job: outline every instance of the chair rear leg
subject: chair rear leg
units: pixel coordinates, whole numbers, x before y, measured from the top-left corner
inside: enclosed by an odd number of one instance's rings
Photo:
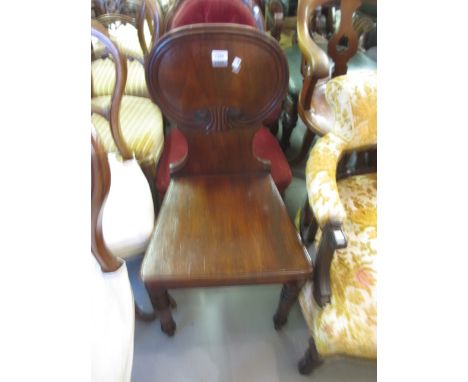
[[[303,357],[298,364],[298,369],[299,373],[303,375],[307,375],[311,373],[315,369],[323,363],[323,361],[320,357],[316,348],[315,343],[312,337],[310,337],[309,342],[309,346],[305,353]]]
[[[287,322],[288,315],[290,310],[292,306],[296,301],[301,288],[304,282],[292,281],[283,285],[277,310],[273,318],[275,330],[280,330]]]

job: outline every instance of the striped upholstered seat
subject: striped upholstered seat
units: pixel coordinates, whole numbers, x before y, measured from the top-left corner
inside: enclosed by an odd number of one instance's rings
[[[149,98],[149,94],[147,90],[144,68],[144,55],[138,37],[138,30],[132,25],[128,23],[126,24],[121,24],[116,27],[112,27],[108,29],[109,34],[113,41],[118,44],[119,50],[129,58],[127,61],[127,80],[124,94],[129,95]],[[92,39],[94,54],[99,59],[92,61],[93,95],[98,96],[111,95],[115,84],[115,68],[111,59],[104,56],[105,52],[104,46],[96,39]],[[151,41],[151,33],[145,23],[144,33],[146,41]]]
[[[161,155],[164,143],[162,115],[159,108],[148,98],[129,96],[124,96],[121,103],[119,116],[124,141],[139,163],[144,164],[157,163]],[[117,148],[112,137],[110,125],[106,118],[96,113],[92,113],[92,122],[101,141],[105,149],[108,153],[117,152]],[[104,111],[109,108],[111,97],[109,96],[94,97],[91,102],[94,107]]]
[[[91,66],[92,72],[93,84],[92,82],[94,96],[104,96],[112,94],[115,84],[115,69],[114,64],[111,59],[106,58],[93,61]],[[144,68],[140,62],[135,60],[127,60],[127,80],[125,90],[126,95],[145,97],[149,98],[149,94],[147,90]]]

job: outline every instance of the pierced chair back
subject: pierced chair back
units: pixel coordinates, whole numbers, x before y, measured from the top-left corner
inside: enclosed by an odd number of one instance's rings
[[[208,174],[265,170],[265,164],[256,159],[252,153],[252,139],[262,122],[281,102],[287,90],[288,70],[286,59],[277,42],[272,38],[249,27],[237,25],[215,24],[204,24],[181,27],[166,34],[149,55],[146,67],[146,78],[151,97],[160,107],[166,116],[179,127],[187,139],[189,148],[187,157],[174,167],[173,171],[185,164],[178,174]]]

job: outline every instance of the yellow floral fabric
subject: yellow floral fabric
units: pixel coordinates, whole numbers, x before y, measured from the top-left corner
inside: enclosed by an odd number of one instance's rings
[[[93,93],[96,97],[100,96],[111,95],[114,89],[115,84],[116,70],[113,61],[109,58],[94,60],[91,65],[92,73],[92,79]],[[144,68],[142,64],[135,60],[127,60],[127,79],[124,94],[149,98],[149,94],[147,88]]]
[[[336,179],[336,168],[339,160],[344,152],[356,149],[370,147],[376,145],[377,133],[376,128],[377,108],[376,99],[377,95],[376,72],[367,72],[355,72],[351,74],[334,78],[327,83],[325,94],[327,100],[336,115],[333,130],[319,139],[312,149],[306,167],[306,181],[308,192],[309,203],[320,226],[331,220],[338,222],[342,222],[347,218],[337,190]]]
[[[156,163],[159,159],[162,153],[164,141],[163,130],[163,121],[161,111],[151,100],[141,97],[127,96],[123,96],[120,108],[120,124],[124,140],[139,163]],[[118,153],[112,136],[109,122],[102,116],[96,113],[92,113],[92,122],[95,128],[99,138],[108,153],[114,152]],[[91,104],[101,110],[107,110],[110,106],[111,96],[93,97]]]
[[[317,305],[313,297],[313,287],[312,282],[308,281],[300,293],[299,300],[303,312],[319,353],[323,356],[338,354],[375,359],[377,354],[376,326],[377,322],[377,309],[375,289],[376,283],[377,235],[377,205],[376,201],[377,187],[377,179],[376,174],[370,174],[351,177],[338,182],[338,191],[346,211],[347,218],[343,223],[342,227],[348,243],[346,248],[335,251],[330,270],[332,296],[331,303],[322,308]],[[316,243],[320,241],[321,232],[319,229],[316,239]],[[297,217],[296,224],[300,221]]]
[[[352,74],[334,78],[327,83],[325,96],[334,113],[335,119],[333,129],[318,140],[311,151],[306,169],[306,179],[309,203],[321,229],[329,221],[341,222],[348,247],[335,251],[330,271],[332,297],[331,303],[322,308],[317,305],[313,296],[313,282],[307,282],[300,295],[299,300],[319,353],[323,356],[338,354],[368,358],[376,358],[376,321],[377,311],[375,291],[376,280],[377,236],[377,178],[376,174],[354,176],[336,182],[336,169],[341,156],[347,151],[370,148],[376,145],[377,132],[376,125],[377,108],[376,99],[377,95],[376,72],[353,72]],[[315,244],[320,242],[321,231],[319,228]]]

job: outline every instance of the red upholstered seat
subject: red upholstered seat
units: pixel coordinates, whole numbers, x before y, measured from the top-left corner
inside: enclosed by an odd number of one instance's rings
[[[185,25],[204,23],[231,23],[247,25],[256,28],[256,21],[247,6],[240,1],[226,0],[185,0],[176,11],[167,27],[168,30]]]
[[[253,151],[254,155],[271,162],[271,175],[279,191],[282,192],[287,188],[292,179],[292,174],[287,161],[278,142],[268,129],[263,127],[255,134],[253,141]],[[164,149],[158,165],[158,169],[156,179],[156,187],[161,196],[165,194],[170,182],[170,174],[169,167],[171,162],[177,162],[187,154],[188,148],[187,141],[181,132],[177,128],[173,128],[166,137]]]

